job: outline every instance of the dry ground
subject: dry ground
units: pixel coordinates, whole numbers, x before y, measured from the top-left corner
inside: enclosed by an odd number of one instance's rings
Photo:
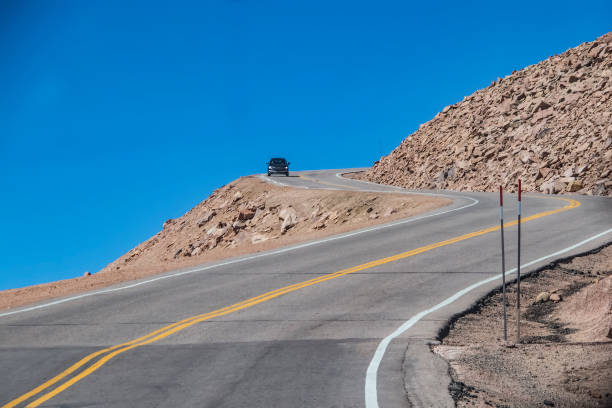
[[[508,286],[508,344],[503,341],[502,296],[498,291],[481,300],[474,310],[453,322],[448,333],[434,350],[449,361],[451,375],[454,381],[450,390],[459,407],[546,407],[612,407],[612,285],[612,246],[608,246],[595,253],[578,257],[532,275],[521,281],[521,304],[522,308],[521,343],[515,346],[516,326],[516,284]],[[559,295],[562,301],[535,302],[541,292]]]
[[[207,199],[179,218],[166,220],[161,231],[93,275],[0,292],[0,310],[58,297],[101,288],[118,283],[137,279],[172,270],[230,257],[263,251],[412,216],[450,204],[450,199],[412,195],[323,190],[310,190],[276,186],[265,182],[256,177],[250,176],[241,178],[217,190]]]

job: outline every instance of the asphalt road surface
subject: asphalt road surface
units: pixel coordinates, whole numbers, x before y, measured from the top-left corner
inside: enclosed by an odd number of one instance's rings
[[[223,261],[161,275],[162,279],[149,279],[76,298],[0,312],[0,406],[117,407],[409,407],[406,392],[417,406],[426,393],[442,393],[431,385],[445,372],[439,368],[424,369],[417,363],[428,352],[422,347],[448,318],[500,283],[500,234],[495,228],[499,223],[498,195],[486,193],[429,192],[453,197],[451,205],[414,218],[278,250]],[[612,200],[598,197],[564,196],[566,200],[533,194],[523,195],[522,262],[529,271],[554,259],[594,248],[612,239]],[[296,187],[380,191],[397,191],[401,189],[344,179],[335,171],[310,171],[263,179]],[[507,271],[516,267],[516,225],[506,227]],[[508,223],[516,218],[516,196],[505,196],[505,216]],[[440,406],[449,403],[446,395],[440,395]],[[419,380],[426,385],[414,389]]]

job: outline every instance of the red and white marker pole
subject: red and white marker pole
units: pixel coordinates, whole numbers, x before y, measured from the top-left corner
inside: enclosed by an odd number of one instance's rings
[[[519,178],[518,185],[518,235],[518,244],[517,251],[518,255],[517,266],[517,301],[516,305],[517,309],[517,325],[516,344],[520,343],[520,272],[521,262],[520,258],[521,246],[521,191],[522,187],[521,185],[521,181]]]
[[[501,184],[499,188],[500,198],[500,218],[501,240],[501,245],[502,267],[502,279],[503,301],[503,314],[504,336],[504,341],[507,341],[507,328],[506,293],[505,268],[505,256],[504,233],[504,229],[503,206],[503,192]]]

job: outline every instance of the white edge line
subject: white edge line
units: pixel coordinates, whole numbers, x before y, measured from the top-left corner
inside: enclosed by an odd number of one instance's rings
[[[385,352],[390,342],[402,334],[425,316],[446,306],[447,306],[474,289],[487,283],[500,279],[502,275],[498,275],[485,279],[469,286],[461,290],[445,300],[430,308],[420,312],[405,322],[393,332],[382,340],[379,344],[366,371],[365,388],[365,404],[366,408],[378,408],[377,385],[377,375],[379,367]],[[521,268],[525,268],[545,260],[565,253],[612,232],[612,229],[608,229],[569,247],[521,265]],[[516,272],[517,268],[513,268],[505,273],[511,274]]]
[[[262,174],[257,177],[266,182],[272,183],[272,184],[285,187],[289,187],[289,186],[282,183],[276,180],[275,180],[268,176]]]
[[[432,196],[440,196],[452,198],[460,197],[463,198],[468,198],[470,197],[459,195],[453,195],[438,193],[431,193],[423,192],[416,190],[410,190],[397,186],[376,183],[364,180],[360,180],[350,179],[342,176],[342,174],[352,173],[350,172],[343,171],[336,173],[336,177],[342,180],[356,181],[359,182],[373,185],[387,187],[406,194],[410,194]],[[365,191],[378,192],[382,192],[375,190],[363,190]]]
[[[474,206],[479,203],[479,200],[469,197],[463,196],[456,197],[446,196],[452,198],[464,198],[472,201],[471,203],[457,208],[441,211],[417,217],[410,218],[403,220],[339,235],[319,240],[280,249],[275,251],[254,255],[247,257],[228,261],[208,266],[184,271],[168,275],[158,277],[116,288],[100,290],[70,297],[34,306],[2,313],[0,313],[0,317],[3,317],[25,312],[41,309],[79,299],[87,297],[115,292],[136,287],[158,281],[203,271],[232,264],[243,262],[266,256],[274,255],[328,242],[346,238],[399,225],[415,222],[424,219],[457,211]],[[444,196],[441,194],[432,194],[429,195]]]

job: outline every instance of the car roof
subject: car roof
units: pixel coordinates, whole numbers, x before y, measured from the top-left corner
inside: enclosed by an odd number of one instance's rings
[[[271,158],[270,161],[278,160],[282,161],[286,161],[286,159],[284,158]]]

